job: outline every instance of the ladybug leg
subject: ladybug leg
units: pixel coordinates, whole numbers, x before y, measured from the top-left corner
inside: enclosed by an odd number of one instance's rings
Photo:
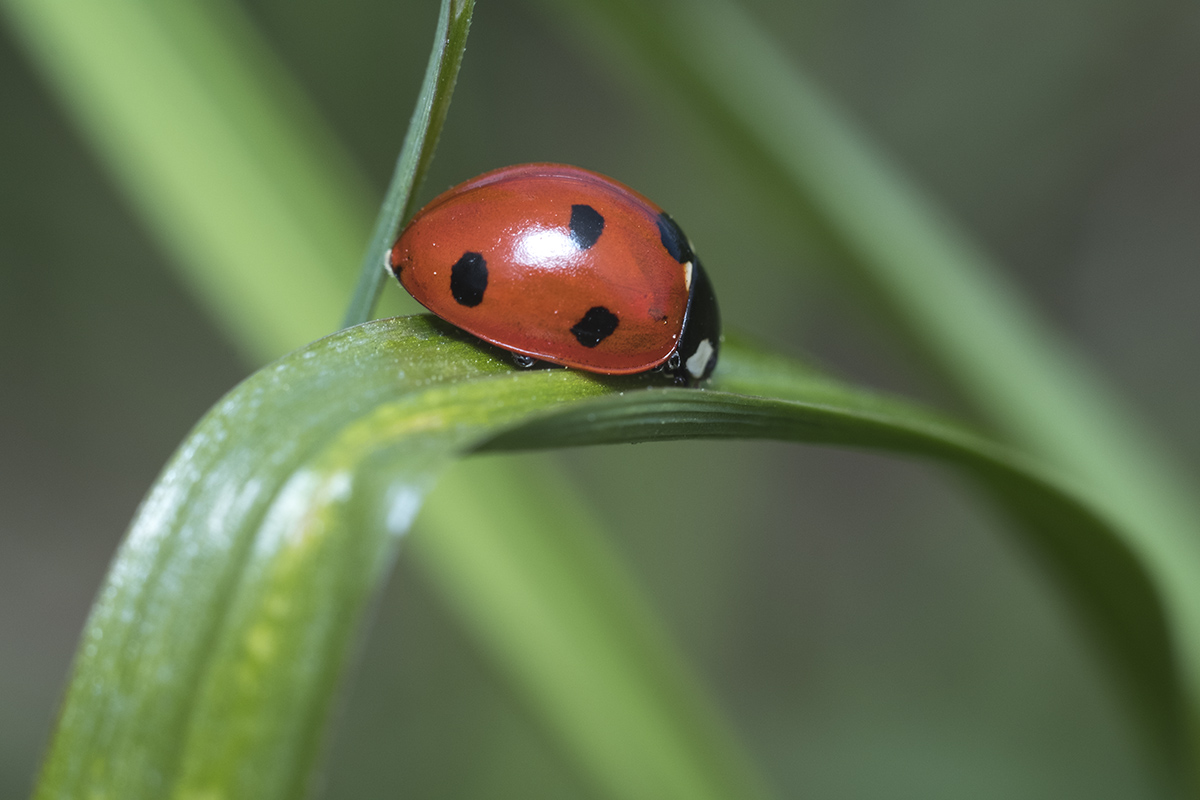
[[[668,359],[649,371],[650,373],[659,374],[667,374],[671,379],[674,385],[685,386],[691,383],[681,369],[682,363],[682,357],[677,350],[668,357]]]
[[[528,369],[534,366],[536,360],[532,357],[517,353],[512,353],[511,356],[516,366],[521,369]]]

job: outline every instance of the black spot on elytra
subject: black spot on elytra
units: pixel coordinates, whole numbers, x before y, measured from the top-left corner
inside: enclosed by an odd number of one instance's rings
[[[604,339],[611,335],[617,328],[619,321],[617,317],[605,307],[597,306],[588,310],[580,321],[570,329],[581,345],[590,348],[594,348]]]
[[[478,306],[483,300],[488,281],[488,273],[485,260],[480,253],[467,252],[452,266],[450,286],[453,297],[461,305],[469,307]]]
[[[657,222],[663,246],[676,261],[683,263],[695,260],[686,236],[678,225],[666,212],[661,212],[657,218]]]
[[[589,249],[594,245],[602,233],[605,222],[603,216],[592,207],[585,204],[572,205],[570,225],[572,239],[580,249]]]

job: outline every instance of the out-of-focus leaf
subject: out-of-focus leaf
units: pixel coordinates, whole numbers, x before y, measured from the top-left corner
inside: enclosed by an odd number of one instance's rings
[[[238,6],[227,1],[158,3],[124,0],[99,3],[74,0],[3,0],[0,4],[7,20],[140,216],[237,347],[258,364],[336,329],[370,230],[371,192],[304,96],[272,56]]]
[[[758,175],[805,207],[813,227],[828,237],[849,271],[878,298],[952,387],[1007,438],[1079,479],[1094,504],[1119,525],[1126,546],[1138,553],[1168,605],[1176,649],[1183,665],[1188,719],[1200,717],[1200,496],[1144,427],[1075,351],[1032,310],[996,263],[826,98],[769,36],[730,0],[590,0],[583,3],[546,5],[556,13],[574,16],[588,41],[605,31],[603,50],[624,75],[636,75],[637,86],[660,86],[648,77],[667,81],[697,114],[709,121]],[[1189,742],[1162,743],[1172,760],[1185,750],[1192,765],[1200,764],[1200,741],[1192,724]],[[630,70],[631,55],[647,68]]]

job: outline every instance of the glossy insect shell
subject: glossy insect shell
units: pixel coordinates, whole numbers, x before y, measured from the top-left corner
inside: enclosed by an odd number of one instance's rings
[[[663,367],[689,383],[708,376],[715,364],[720,335],[719,316],[713,291],[684,234],[662,209],[628,187],[601,175],[575,167],[553,164],[529,164],[495,170],[448,190],[419,212],[398,239],[389,256],[389,267],[407,290],[430,311],[480,338],[521,355],[600,373],[624,375]]]

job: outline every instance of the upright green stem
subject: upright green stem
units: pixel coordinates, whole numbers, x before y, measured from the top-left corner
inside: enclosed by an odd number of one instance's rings
[[[387,191],[379,212],[354,293],[342,323],[342,328],[366,322],[371,316],[387,276],[385,258],[403,222],[411,216],[416,191],[423,179],[433,155],[446,115],[464,52],[473,8],[473,0],[442,0],[435,41],[416,106]]]

